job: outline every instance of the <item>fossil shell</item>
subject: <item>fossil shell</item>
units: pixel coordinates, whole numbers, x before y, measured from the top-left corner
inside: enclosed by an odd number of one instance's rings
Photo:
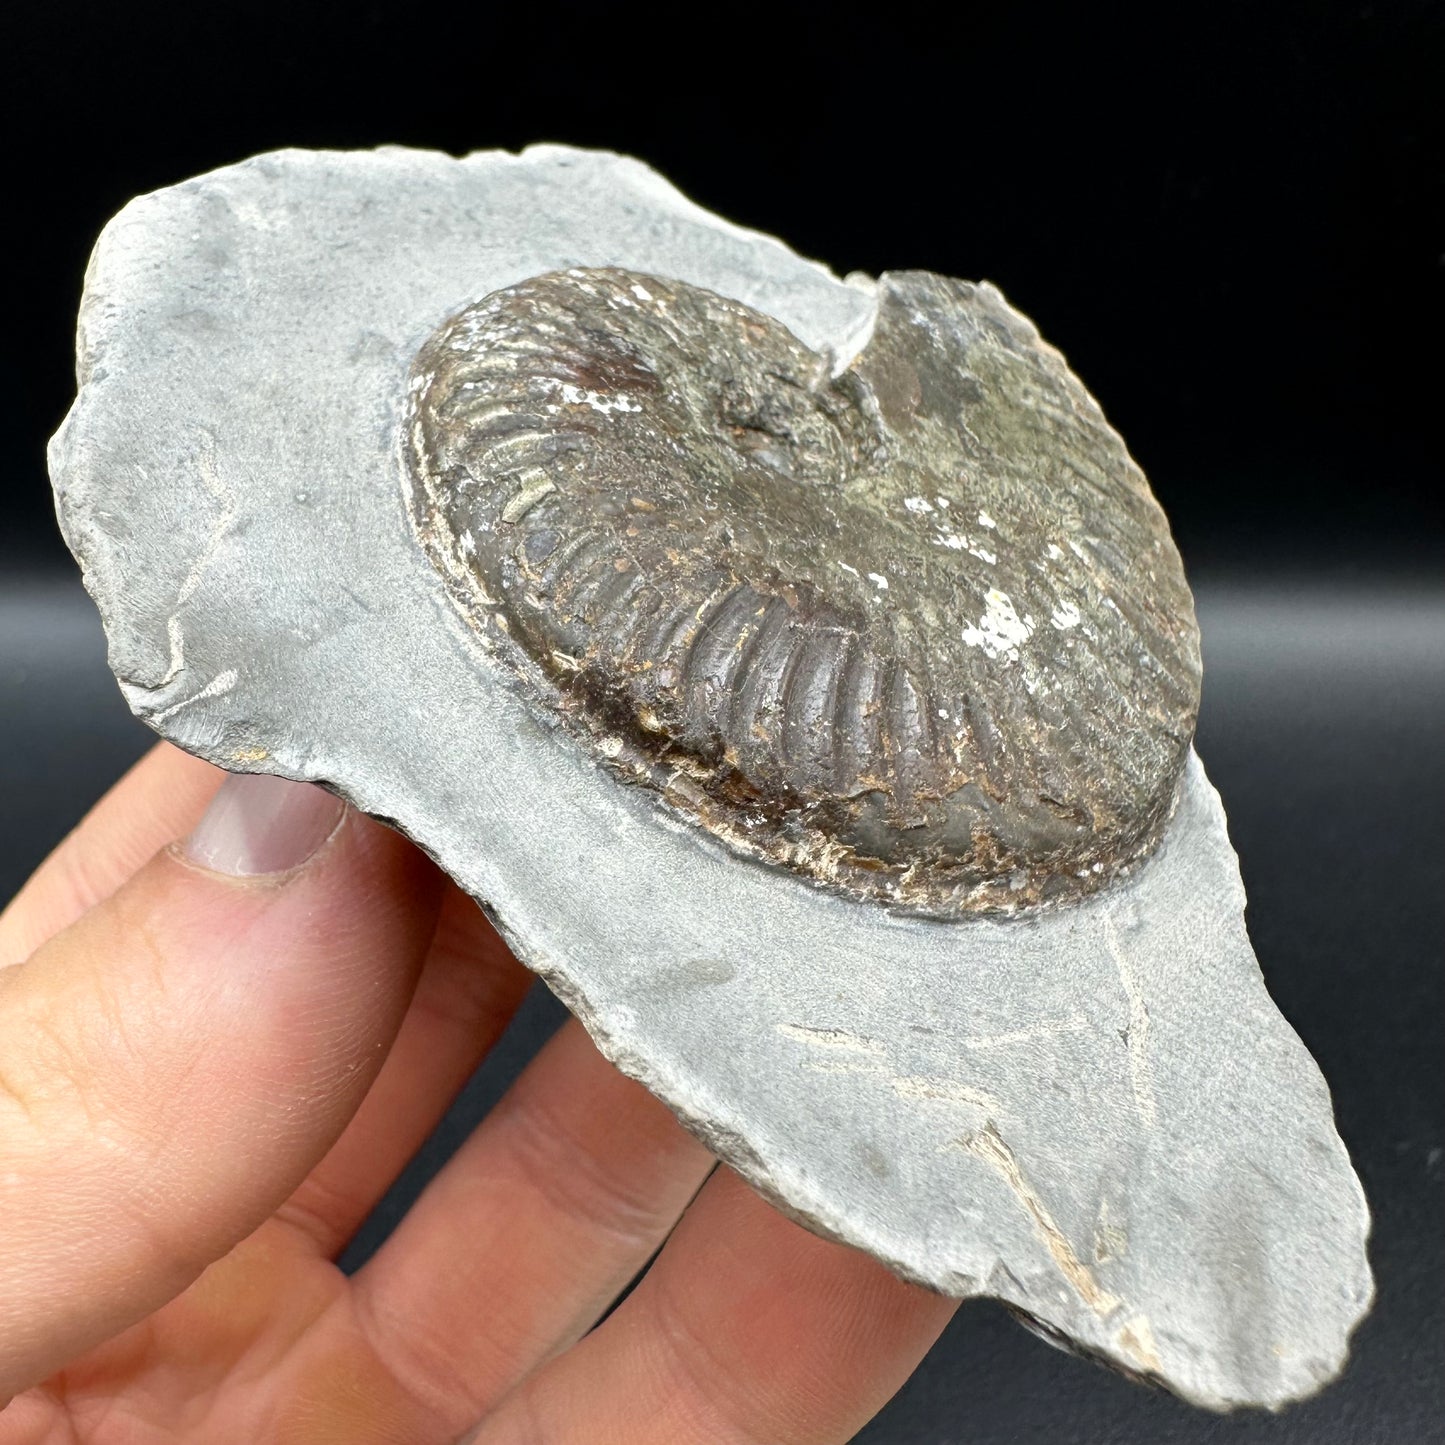
[[[644,784],[727,843],[846,891],[938,913],[1012,909],[1087,893],[1152,849],[1170,813],[1196,720],[1201,669],[1191,598],[1163,514],[1119,438],[1061,358],[993,288],[916,272],[883,276],[873,337],[844,370],[760,312],[697,287],[611,268],[548,273],[493,293],[454,316],[427,341],[414,364],[406,432],[413,522],[480,635],[538,701],[626,780]]]

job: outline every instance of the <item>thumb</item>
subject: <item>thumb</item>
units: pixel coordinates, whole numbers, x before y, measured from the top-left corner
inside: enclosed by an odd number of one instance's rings
[[[285,1200],[334,1141],[366,1092],[399,1026],[434,924],[440,878],[413,847],[314,786],[259,775],[228,778],[189,841],[162,851],[125,885],[18,965],[0,972],[0,1401],[174,1297]]]

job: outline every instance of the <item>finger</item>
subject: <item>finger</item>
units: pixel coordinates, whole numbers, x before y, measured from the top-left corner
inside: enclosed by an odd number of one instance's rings
[[[576,1021],[568,1021],[424,1194],[381,1251],[355,1278],[355,1306],[373,1352],[426,1410],[431,1429],[449,1439],[488,1409],[543,1359],[570,1344],[594,1323],[662,1242],[713,1165],[712,1158],[656,1099],[605,1062]]]
[[[533,977],[507,951],[476,905],[456,888],[447,889],[436,934],[401,1034],[355,1120],[281,1213],[306,1231],[329,1256],[340,1250],[444,1114],[451,1101],[505,1028]],[[16,962],[120,885],[169,840],[189,833],[227,774],[162,742],[137,763],[54,851],[0,918],[0,960]]]
[[[446,886],[439,919],[407,1016],[377,1079],[340,1139],[279,1212],[282,1219],[303,1229],[326,1257],[337,1255],[441,1119],[454,1098],[506,1028],[534,977],[512,957],[475,902],[453,885]]]
[[[226,776],[221,770],[161,742],[134,765],[45,860],[0,916],[0,967],[19,961],[125,882],[164,845],[190,832]]]
[[[43,946],[29,961],[0,973],[0,1392],[17,1390],[162,1304],[274,1211],[333,1141],[367,1089],[400,1022],[434,923],[436,872],[406,843],[310,786],[251,776],[227,781],[186,847],[163,851],[117,891]]]
[[[721,1170],[709,1182],[639,1286],[605,1323],[572,1350],[533,1375],[468,1439],[484,1445],[543,1440],[556,1445],[743,1445],[836,1445],[851,1438],[903,1383],[941,1330],[958,1303],[902,1282],[860,1252],[814,1237],[773,1210],[729,1171]]]

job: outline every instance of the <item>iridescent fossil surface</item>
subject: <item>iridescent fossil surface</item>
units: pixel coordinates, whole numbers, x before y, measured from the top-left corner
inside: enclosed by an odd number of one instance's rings
[[[1198,678],[1188,598],[1158,513],[1119,445],[1054,356],[990,289],[912,276],[845,283],[778,244],[699,210],[643,165],[617,157],[546,147],[462,158],[405,150],[265,155],[131,202],[100,237],[80,310],[77,401],[50,450],[60,518],[106,624],[112,665],[134,710],[168,739],[222,766],[318,779],[418,841],[494,918],[517,954],[575,1011],[602,1050],[790,1216],[939,1291],[998,1297],[1072,1347],[1214,1409],[1299,1399],[1337,1374],[1373,1288],[1364,1249],[1369,1219],[1317,1067],[1269,998],[1244,927],[1244,896],[1219,800],[1187,744]],[[634,667],[626,638],[650,638],[630,556],[673,608],[734,578],[684,652],[651,641]],[[640,303],[551,381],[604,292]],[[625,338],[666,386],[600,375],[589,358]],[[876,669],[877,731],[821,728],[864,696],[844,681]],[[494,299],[515,367],[463,337]],[[945,670],[962,683],[926,726],[917,713]],[[929,364],[933,339],[970,357],[964,377]],[[697,345],[698,312],[743,348]],[[643,664],[672,656],[680,677],[658,683]],[[555,277],[598,272],[594,297]],[[646,330],[672,313],[677,346]]]
[[[841,371],[766,314],[694,286],[613,268],[532,277],[461,310],[421,349],[413,373],[408,447],[419,533],[484,634],[619,773],[646,783],[735,844],[859,895],[936,910],[1019,908],[1093,891],[1150,850],[1170,814],[1198,712],[1200,656],[1191,600],[1163,514],[1117,435],[1061,358],[994,289],[918,272],[883,276],[871,340]]]

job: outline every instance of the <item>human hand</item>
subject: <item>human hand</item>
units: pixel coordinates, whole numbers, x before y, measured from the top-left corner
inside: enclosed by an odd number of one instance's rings
[[[860,1253],[817,1239],[775,1212],[693,1140],[656,1100],[605,1062],[570,1020],[426,1191],[380,1252],[350,1279],[332,1261],[504,1028],[530,981],[471,903],[407,842],[308,785],[223,774],[162,744],[135,768],[55,852],[0,918],[0,1402],[0,1445],[184,1442],[308,1445],[454,1441],[665,1445],[845,1441],[899,1386],[947,1320],[953,1303],[902,1283]],[[591,1327],[660,1246],[646,1277],[600,1327]]]

